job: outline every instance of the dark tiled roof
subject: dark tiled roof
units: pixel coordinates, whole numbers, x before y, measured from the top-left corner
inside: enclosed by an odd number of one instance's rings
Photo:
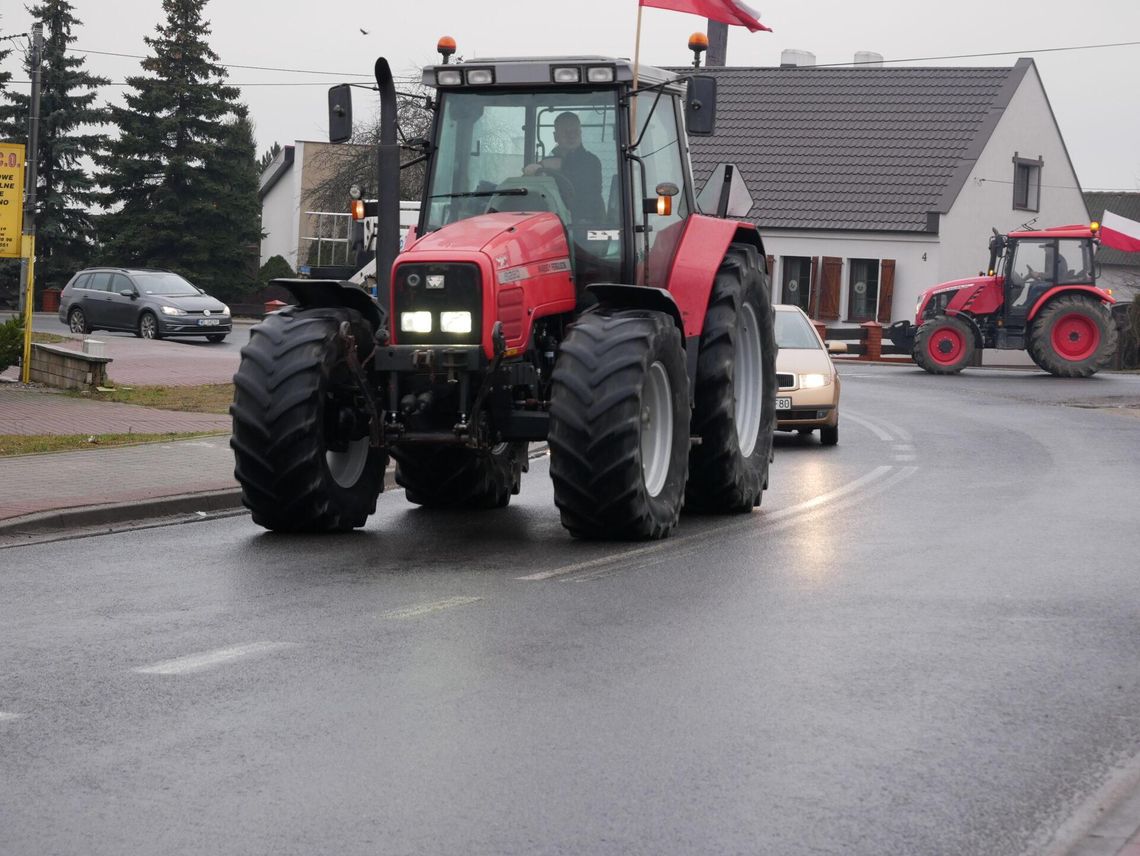
[[[732,67],[703,69],[718,78],[717,135],[691,139],[693,167],[698,190],[719,162],[736,162],[756,202],[750,217],[764,228],[822,229],[927,232],[928,212],[947,210],[1032,61],[1022,60],[1008,68],[793,68]]]
[[[1085,192],[1084,197],[1091,217],[1095,220],[1101,220],[1106,210],[1129,219],[1140,222],[1140,192]],[[1097,252],[1097,260],[1103,264],[1140,267],[1140,253],[1125,252],[1108,248],[1100,248]]]

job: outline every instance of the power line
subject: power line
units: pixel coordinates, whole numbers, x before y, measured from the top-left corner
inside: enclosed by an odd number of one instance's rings
[[[1140,41],[1111,43],[1088,45],[1076,45],[1056,47],[981,53],[892,59],[874,60],[863,62],[852,62],[821,64],[812,67],[820,68],[889,63],[898,63],[936,61],[955,59],[967,59],[1004,56],[1020,56],[1031,54],[1085,50],[1134,46],[1140,45]]]
[[[254,70],[287,73],[314,74],[341,77],[373,77],[369,74],[359,73],[346,73],[326,71],[271,67],[222,63],[217,63],[220,67],[248,70]],[[76,47],[72,51],[81,53],[144,60],[152,57],[140,55],[85,49]]]

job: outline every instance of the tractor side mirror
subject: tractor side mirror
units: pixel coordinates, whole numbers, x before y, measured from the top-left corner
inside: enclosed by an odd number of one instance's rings
[[[329,139],[331,143],[341,143],[348,142],[352,137],[352,110],[351,87],[347,84],[343,84],[330,88],[328,95],[329,127]]]
[[[717,82],[716,77],[705,75],[689,77],[685,101],[685,118],[688,134],[698,136],[708,136],[713,134],[715,130]]]

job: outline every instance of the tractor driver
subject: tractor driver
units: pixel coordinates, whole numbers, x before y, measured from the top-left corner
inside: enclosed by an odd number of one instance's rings
[[[524,174],[533,175],[543,169],[564,176],[573,190],[572,196],[565,201],[575,222],[598,221],[604,217],[604,207],[601,190],[602,183],[601,164],[598,158],[582,146],[582,131],[579,117],[574,112],[563,112],[554,120],[554,139],[556,144],[549,156],[537,163],[528,165],[524,170]]]

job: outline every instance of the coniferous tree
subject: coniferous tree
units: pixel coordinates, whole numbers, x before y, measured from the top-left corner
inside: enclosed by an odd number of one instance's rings
[[[84,69],[85,59],[68,51],[75,38],[73,31],[81,25],[69,0],[46,0],[28,9],[35,20],[43,23],[44,37],[41,65],[40,120],[37,158],[36,269],[37,291],[50,287],[62,288],[73,273],[90,262],[94,249],[94,219],[91,212],[97,197],[96,186],[88,168],[91,158],[97,156],[108,139],[97,129],[106,122],[106,109],[96,105],[97,89],[109,81],[91,74]],[[30,94],[13,93],[0,112],[6,125],[19,131],[12,139],[26,144]]]
[[[262,153],[258,161],[259,171],[263,172],[276,158],[280,153],[283,147],[275,141],[269,149]]]
[[[110,113],[121,134],[109,146],[98,178],[106,189],[105,204],[110,210],[102,223],[103,257],[109,263],[177,270],[206,290],[224,290],[244,273],[232,266],[260,237],[255,148],[236,128],[247,124],[245,107],[238,102],[239,90],[224,83],[226,72],[207,42],[211,26],[202,16],[206,0],[162,0],[167,19],[156,27],[156,36],[145,38],[152,54],[141,62],[145,74],[127,78],[126,107],[113,107]],[[245,169],[254,175],[252,184],[239,174]]]

